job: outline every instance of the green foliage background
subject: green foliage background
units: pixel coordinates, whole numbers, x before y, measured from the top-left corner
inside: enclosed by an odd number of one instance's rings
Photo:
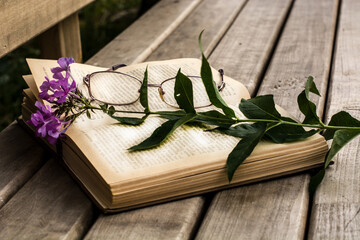
[[[92,56],[127,27],[140,16],[149,8],[159,0],[97,0],[83,9],[79,13],[81,37],[82,41],[83,58],[84,62]],[[28,87],[21,76],[30,73],[26,63],[25,58],[39,58],[41,53],[36,39],[27,43],[0,59],[0,131],[21,115],[22,90]]]

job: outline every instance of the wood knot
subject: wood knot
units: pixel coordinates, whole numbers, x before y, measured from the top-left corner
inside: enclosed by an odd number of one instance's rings
[[[288,90],[291,89],[298,88],[299,86],[304,87],[305,85],[306,79],[299,78],[295,77],[290,77],[292,78],[281,79],[277,80],[273,86],[274,89]]]

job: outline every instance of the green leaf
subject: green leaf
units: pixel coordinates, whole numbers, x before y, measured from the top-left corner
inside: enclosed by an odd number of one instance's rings
[[[104,105],[99,105],[101,109],[104,113],[107,113],[108,104],[102,104]]]
[[[273,95],[265,95],[263,96],[259,96],[248,100],[242,99],[239,108],[244,114],[247,118],[258,119],[280,120],[279,124],[274,126],[270,126],[270,129],[266,133],[266,137],[277,143],[291,142],[309,137],[315,134],[318,131],[314,130],[305,131],[303,127],[294,125],[282,124],[281,125],[281,121],[294,122],[297,122],[290,118],[282,117],[276,109],[273,97]]]
[[[316,175],[311,178],[309,186],[309,192],[312,196],[314,194],[318,186],[324,178],[326,169],[329,165],[331,161],[334,157],[341,149],[343,147],[354,138],[360,134],[360,130],[330,129],[326,129],[324,136],[326,140],[333,139],[332,145],[327,154],[325,161],[324,166]],[[360,121],[354,118],[348,113],[344,111],[341,111],[332,116],[328,126],[341,126],[356,127],[360,127]]]
[[[360,134],[360,130],[337,130],[334,135],[331,147],[328,153],[327,154],[324,167],[327,168],[327,167],[330,163],[332,159],[341,149],[344,146],[354,138]]]
[[[187,114],[183,117],[176,120],[170,120],[164,123],[153,132],[151,136],[139,144],[132,147],[128,150],[143,150],[152,148],[157,146],[161,144],[171,133],[175,131],[175,129],[181,126],[191,120],[197,115],[193,113],[188,113],[190,114]]]
[[[148,68],[146,67],[143,80],[142,85],[140,89],[140,102],[143,107],[144,107],[144,111],[145,113],[149,113],[150,112],[148,102]]]
[[[279,120],[281,117],[280,113],[276,110],[274,101],[273,99],[273,95],[264,95],[262,96],[258,96],[254,98],[246,100],[247,99],[242,99],[239,108],[246,117],[250,119],[262,119]]]
[[[314,78],[311,76],[309,76],[306,83],[305,87],[306,97],[309,98],[309,93],[311,92],[319,96],[321,96],[318,90],[314,81]]]
[[[264,123],[259,123],[259,122],[251,125],[249,129],[250,134],[242,138],[235,148],[232,151],[229,155],[227,159],[227,171],[229,182],[231,181],[235,172],[239,165],[243,163],[243,162],[252,152],[264,134],[266,129],[266,124]]]
[[[160,117],[171,120],[175,120],[180,118],[186,115],[186,112],[183,110],[179,110],[175,111],[160,111],[155,113],[158,113]]]
[[[112,106],[111,105],[108,109],[108,112],[107,110],[108,115],[112,116],[115,112],[115,108]]]
[[[314,195],[317,188],[319,186],[323,179],[325,175],[325,169],[323,168],[319,170],[315,175],[311,177],[308,190],[309,190],[310,197]]]
[[[232,136],[241,138],[248,137],[257,133],[258,132],[258,128],[253,124],[240,124],[235,126],[227,128],[219,127],[213,130],[217,130],[225,134]]]
[[[176,100],[180,108],[185,110],[186,113],[195,113],[195,111],[193,101],[193,92],[191,80],[188,77],[181,73],[180,68],[176,76],[174,92],[174,97]]]
[[[272,128],[266,132],[266,137],[270,138],[273,142],[278,143],[292,142],[297,140],[304,139],[313,135],[317,133],[318,131],[313,129],[313,130],[306,131],[303,127],[294,125],[281,124]],[[289,118],[283,117],[281,117],[281,120],[291,122],[295,122],[294,120]]]
[[[344,111],[341,111],[333,115],[328,125],[331,126],[343,126],[356,127],[360,127],[360,121],[351,116],[350,114]],[[335,133],[335,129],[327,129],[324,134],[325,139],[328,140],[332,139]]]
[[[214,110],[209,110],[211,111],[203,112],[199,112],[197,116],[193,121],[195,121],[203,123],[210,125],[214,125],[219,126],[226,128],[230,127],[230,126],[236,122],[236,121],[226,115],[223,114],[218,111]]]
[[[284,143],[296,141],[298,140],[307,138],[317,133],[318,131],[313,129],[308,131],[305,131],[302,127],[298,126],[286,125],[282,124],[282,125],[277,126],[266,132],[266,136],[276,143]]]
[[[211,103],[215,106],[221,109],[222,109],[225,114],[226,115],[232,118],[235,118],[235,114],[233,110],[229,107],[228,106],[219,93],[216,84],[213,79],[212,74],[211,68],[205,56],[204,55],[201,42],[201,39],[203,31],[202,31],[199,36],[199,45],[202,55],[201,76],[203,82],[208,96]]]
[[[317,115],[316,110],[316,105],[312,102],[310,100],[309,93],[311,92],[319,96],[320,96],[320,94],[316,86],[312,76],[309,76],[308,78],[305,86],[305,90],[300,93],[297,99],[298,105],[300,110],[305,116],[303,123],[308,124],[323,124]]]
[[[148,114],[144,115],[142,118],[126,117],[119,117],[111,115],[110,116],[114,119],[118,121],[122,124],[130,125],[134,126],[139,125],[145,121],[145,119],[150,115]]]

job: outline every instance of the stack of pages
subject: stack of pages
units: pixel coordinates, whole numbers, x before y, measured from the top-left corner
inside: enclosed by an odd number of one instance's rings
[[[114,212],[185,197],[234,186],[306,170],[322,164],[328,148],[324,138],[317,134],[305,140],[282,144],[277,144],[265,141],[260,142],[253,152],[237,170],[230,184],[226,172],[226,160],[228,155],[241,139],[213,131],[204,131],[204,127],[184,126],[176,130],[171,137],[157,148],[141,151],[128,151],[130,147],[138,144],[148,137],[165,119],[152,115],[142,124],[138,126],[121,125],[104,113],[98,112],[89,119],[85,116],[76,120],[67,131],[65,137],[61,139],[62,145],[61,155],[65,164],[72,175],[100,208],[105,212]],[[149,62],[120,68],[119,71],[142,79],[146,67],[148,67],[149,76],[148,81],[154,84],[175,76],[179,68],[187,75],[199,75],[201,61],[197,59],[176,59],[167,61]],[[36,111],[34,104],[38,100],[39,88],[46,76],[51,80],[52,74],[50,69],[57,66],[56,60],[48,60],[28,59],[28,64],[33,74],[24,77],[30,88],[23,91],[25,96],[22,111],[24,121],[30,120],[31,113]],[[226,102],[236,108],[242,98],[249,98],[249,92],[242,84],[235,80],[225,76],[226,86],[222,95]],[[86,74],[107,69],[98,67],[75,63],[70,65],[72,74],[82,92],[87,95],[88,91],[82,79]],[[156,88],[148,88],[149,104],[152,111],[169,110],[169,106],[162,102]],[[140,103],[123,107],[128,110],[141,110]],[[220,74],[213,68],[213,75],[216,81]]]

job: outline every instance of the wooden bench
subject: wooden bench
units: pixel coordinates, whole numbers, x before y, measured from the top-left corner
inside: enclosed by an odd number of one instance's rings
[[[17,124],[13,124],[0,133],[0,239],[79,239],[305,239],[358,239],[360,224],[360,180],[356,165],[360,163],[359,155],[359,139],[353,140],[336,158],[314,198],[310,199],[307,189],[310,175],[305,173],[181,200],[111,215],[101,214],[59,164],[28,134]],[[299,0],[295,1],[287,0],[264,1],[260,0],[231,0],[227,1],[207,0],[162,0],[86,63],[108,67],[120,63],[130,64],[144,61],[188,57],[199,57],[200,53],[197,44],[197,35],[205,28],[203,43],[210,62],[216,68],[224,68],[227,75],[244,83],[253,96],[261,94],[274,94],[276,102],[296,117],[301,118],[300,111],[295,107],[297,94],[302,90],[307,76],[313,75],[323,97],[315,100],[320,115],[327,123],[331,115],[344,108],[355,117],[360,118],[358,94],[360,74],[360,3],[355,0]]]
[[[46,0],[37,0],[27,1],[23,0],[7,1],[0,0],[0,22],[1,26],[0,45],[0,57],[10,52],[29,40],[39,35],[40,42],[40,46],[44,58],[57,58],[71,54],[78,62],[82,62],[82,57],[78,16],[78,10],[95,0],[82,0],[74,1],[66,0],[62,1]]]

